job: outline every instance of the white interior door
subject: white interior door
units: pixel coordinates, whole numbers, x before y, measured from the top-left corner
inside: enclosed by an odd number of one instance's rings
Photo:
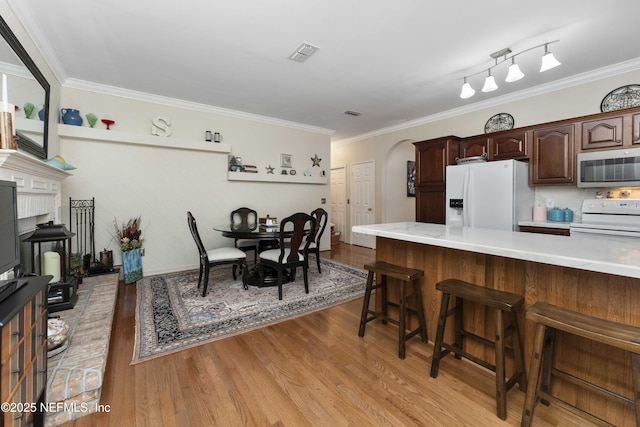
[[[375,224],[375,169],[374,160],[364,162],[351,164],[351,226]],[[375,248],[375,236],[371,236],[353,232],[351,232],[351,244],[372,248]]]
[[[340,237],[340,241],[345,241],[346,223],[346,169],[345,165],[340,167],[331,169],[331,183],[330,198],[331,202],[330,207],[330,220],[334,225],[334,231],[341,233]]]

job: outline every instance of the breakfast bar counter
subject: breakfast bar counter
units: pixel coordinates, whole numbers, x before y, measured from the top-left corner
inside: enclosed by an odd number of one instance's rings
[[[435,288],[435,283],[448,278],[455,278],[486,287],[516,293],[525,296],[525,308],[540,301],[592,316],[640,327],[640,245],[632,240],[616,240],[605,237],[573,237],[448,226],[436,224],[406,222],[352,227],[354,232],[376,236],[376,259],[399,265],[423,270],[425,274],[421,281],[423,300],[430,340],[435,337],[441,294]],[[557,342],[556,353],[563,359],[562,369],[587,377],[631,398],[633,394],[631,369],[628,353],[572,336],[564,336]],[[575,406],[582,407],[616,425],[635,425],[635,415],[630,407],[583,390],[568,382],[561,382],[555,385],[565,394],[573,397]],[[468,304],[465,308],[465,323],[470,322],[469,328],[481,335],[493,330],[491,315],[486,317],[483,308]],[[534,334],[534,323],[524,321],[524,311],[519,314],[521,332],[525,343],[525,363],[528,369]],[[469,341],[468,350],[487,360],[492,360],[493,349]],[[539,405],[538,411],[543,411],[544,405]]]

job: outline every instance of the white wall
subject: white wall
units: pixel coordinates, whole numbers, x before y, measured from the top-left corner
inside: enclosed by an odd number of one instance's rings
[[[146,256],[142,259],[145,275],[197,267],[197,251],[187,227],[186,213],[189,209],[196,217],[203,242],[209,247],[232,246],[232,241],[212,229],[214,225],[228,223],[230,210],[246,205],[257,210],[259,215],[282,218],[297,211],[309,212],[320,206],[329,211],[329,204],[321,205],[321,198],[330,199],[330,185],[227,181],[227,154],[163,148],[97,141],[80,140],[61,137],[61,154],[67,162],[77,167],[63,185],[63,200],[96,198],[96,250],[113,249],[115,265],[121,261],[117,243],[112,239],[114,218],[121,222],[141,214]],[[258,176],[266,176],[266,165],[274,166],[276,174],[280,172],[280,153],[292,154],[292,165],[301,176],[306,168],[317,175],[324,169],[328,178],[330,169],[330,139],[328,135],[235,118],[219,116],[205,112],[74,89],[64,88],[62,94],[62,107],[79,109],[83,116],[91,111],[100,118],[109,118],[115,120],[112,130],[149,137],[152,118],[159,115],[172,119],[172,138],[203,140],[205,130],[219,131],[223,136],[223,142],[232,146],[232,154],[242,157],[244,164],[255,164],[259,170]],[[330,235],[326,232],[320,249],[330,249]],[[319,167],[313,167],[311,159],[316,153],[322,160]],[[67,218],[69,213],[63,212],[63,218]],[[96,128],[105,126],[99,122]]]
[[[406,163],[400,160],[396,155],[396,147],[409,141],[420,141],[450,135],[465,137],[484,133],[484,126],[487,120],[496,113],[507,112],[515,118],[515,127],[520,127],[580,116],[598,113],[601,101],[613,89],[629,84],[637,84],[640,80],[640,69],[610,77],[522,99],[511,101],[470,112],[461,112],[450,117],[426,119],[416,125],[353,141],[339,142],[332,144],[332,165],[347,164],[364,160],[375,160],[379,172],[376,178],[376,222],[391,222],[402,215],[396,211],[396,206],[402,206],[403,212],[407,209],[401,201],[401,190],[396,190],[398,183],[392,184],[397,177],[405,174]],[[562,189],[549,187],[536,187],[537,201],[553,196],[557,206],[569,207],[575,210],[583,198],[591,197],[594,192],[568,187]],[[351,228],[347,211],[347,229]]]

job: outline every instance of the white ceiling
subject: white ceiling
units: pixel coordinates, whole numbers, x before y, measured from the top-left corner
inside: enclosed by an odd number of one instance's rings
[[[156,0],[62,1],[40,0],[9,0],[20,20],[44,54],[63,85],[77,80],[132,90],[334,130],[332,141],[350,138],[514,92],[545,85],[616,64],[640,68],[640,2],[636,0],[482,0],[319,0],[187,0],[160,3]],[[545,73],[538,73],[543,47],[516,57],[526,78],[514,83],[503,82],[510,61],[492,70],[500,88],[488,95],[480,91],[485,75],[481,74],[469,79],[477,94],[466,101],[459,98],[463,76],[484,70],[495,63],[488,54],[509,46],[515,53],[551,40],[561,40],[549,47],[563,65]],[[287,58],[303,41],[320,49],[302,65]],[[358,118],[343,114],[347,109],[363,113]]]

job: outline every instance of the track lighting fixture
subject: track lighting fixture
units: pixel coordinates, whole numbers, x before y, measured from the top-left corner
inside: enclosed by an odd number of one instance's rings
[[[505,82],[514,82],[522,79],[525,75],[520,69],[518,64],[515,61],[515,57],[531,50],[544,46],[545,51],[542,60],[540,72],[544,72],[561,64],[548,49],[548,45],[560,41],[555,40],[535,46],[511,55],[512,51],[508,48],[495,52],[490,55],[495,61],[494,65],[476,73],[463,77],[464,81],[460,95],[461,98],[466,99],[472,97],[476,92],[467,81],[467,79],[482,73],[487,72],[487,76],[481,92],[490,92],[498,89],[495,79],[491,74],[491,70],[510,59],[511,61]],[[497,58],[503,58],[500,62]]]

